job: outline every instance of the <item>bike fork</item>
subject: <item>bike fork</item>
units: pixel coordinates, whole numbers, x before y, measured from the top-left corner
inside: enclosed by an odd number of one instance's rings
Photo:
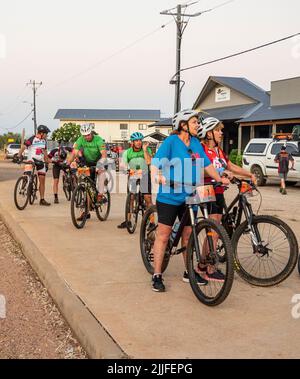
[[[201,258],[200,251],[199,241],[198,240],[196,230],[196,225],[194,212],[191,205],[190,207],[189,205],[190,221],[191,219],[192,232],[193,234],[195,247],[196,255],[198,263],[200,263]]]

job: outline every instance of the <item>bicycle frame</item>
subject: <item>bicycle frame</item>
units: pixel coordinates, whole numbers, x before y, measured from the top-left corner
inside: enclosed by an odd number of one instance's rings
[[[253,220],[254,214],[252,206],[247,199],[247,194],[238,192],[238,194],[227,208],[226,202],[224,206],[225,211],[222,217],[222,223],[226,228],[228,232],[228,221],[230,214],[234,207],[238,204],[238,211],[236,217],[236,221],[233,226],[234,229],[238,227],[241,223],[242,219],[242,215],[244,214],[250,231],[251,237],[252,242],[255,247],[259,246],[262,242],[260,234],[257,226],[253,224]]]

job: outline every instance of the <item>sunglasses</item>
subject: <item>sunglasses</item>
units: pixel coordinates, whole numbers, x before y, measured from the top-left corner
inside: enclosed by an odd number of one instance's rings
[[[191,149],[189,149],[187,150],[192,160],[193,163],[196,159],[195,155]]]

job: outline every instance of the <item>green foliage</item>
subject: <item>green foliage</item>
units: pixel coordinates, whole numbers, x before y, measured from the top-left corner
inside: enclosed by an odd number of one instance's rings
[[[21,134],[17,133],[14,133],[10,132],[3,135],[0,135],[0,149],[3,149],[5,145],[9,144],[8,139],[14,139],[14,143],[21,143]]]
[[[242,154],[238,154],[238,149],[235,149],[231,150],[229,157],[229,160],[233,163],[241,167],[242,167]]]
[[[80,125],[75,124],[70,122],[71,123],[66,123],[61,127],[55,130],[52,134],[52,140],[58,141],[71,142],[75,142],[80,136]]]

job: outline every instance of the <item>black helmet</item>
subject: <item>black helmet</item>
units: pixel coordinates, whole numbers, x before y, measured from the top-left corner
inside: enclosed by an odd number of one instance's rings
[[[47,134],[50,133],[50,130],[47,126],[43,125],[39,125],[37,129],[38,133],[43,133]]]

